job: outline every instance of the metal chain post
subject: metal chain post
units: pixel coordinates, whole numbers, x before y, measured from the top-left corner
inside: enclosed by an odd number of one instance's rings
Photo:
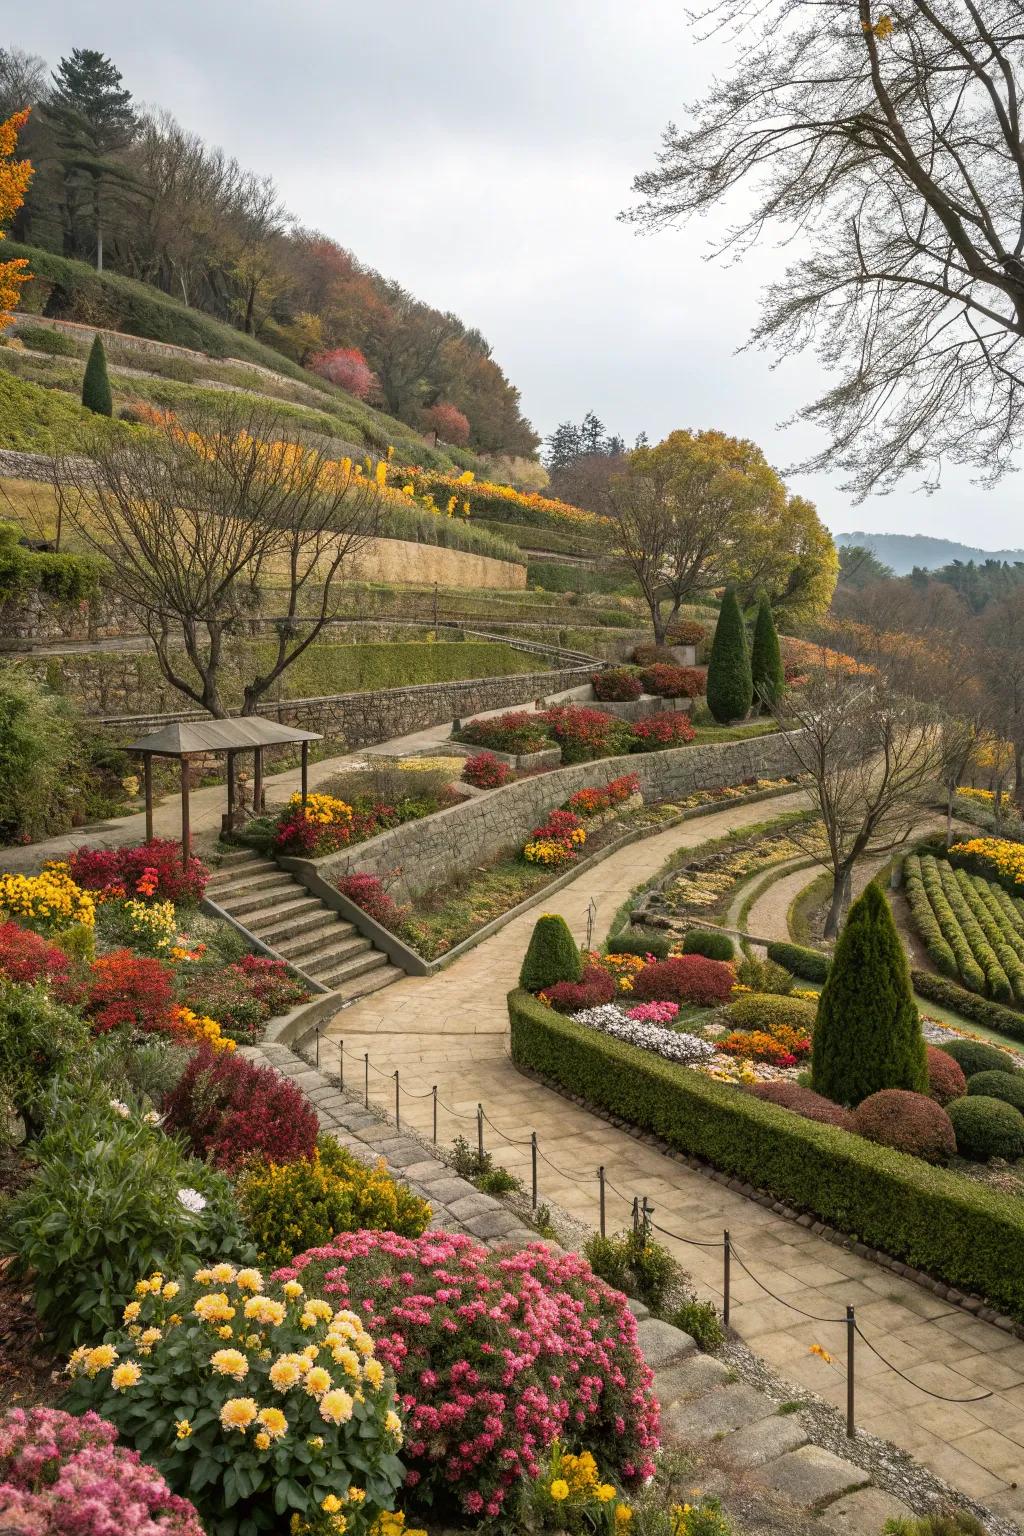
[[[433,1132],[432,1137],[435,1148],[437,1144],[437,1121],[438,1099],[438,1090],[436,1084],[432,1086],[432,1122]]]
[[[364,1098],[365,1108],[369,1110],[369,1062],[368,1051],[364,1055]]]
[[[856,1438],[855,1418],[855,1340],[856,1330],[855,1307],[848,1304],[846,1309],[847,1341],[847,1419],[846,1433],[848,1438]]]
[[[599,1194],[599,1230],[602,1238],[606,1237],[606,1201],[605,1178],[605,1168],[602,1164],[598,1170]]]
[[[730,1295],[731,1283],[731,1243],[729,1229],[724,1229],[723,1240],[723,1264],[724,1268],[723,1281],[723,1322],[727,1328],[730,1323],[730,1311],[731,1299]]]
[[[395,1093],[395,1110],[396,1130],[400,1130],[400,1093],[399,1070],[395,1069],[394,1073]]]
[[[477,1110],[477,1129],[478,1157],[481,1164],[483,1163],[484,1155],[484,1133],[483,1126],[484,1124],[482,1104],[478,1103]]]
[[[342,1090],[344,1089],[344,1042],[341,1038],[339,1041],[339,1085]]]
[[[317,1070],[319,1070],[320,1064],[320,1028],[317,1026],[315,1034],[315,1065]]]
[[[538,1153],[537,1132],[531,1131],[531,1138],[532,1189],[531,1194],[532,1209],[536,1211],[538,1200]]]

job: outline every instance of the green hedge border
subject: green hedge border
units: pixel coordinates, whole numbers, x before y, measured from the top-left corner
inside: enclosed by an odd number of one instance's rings
[[[809,1211],[858,1240],[1024,1318],[1024,1208],[1020,1202],[959,1176],[835,1128],[805,1119],[637,1048],[580,1026],[518,988],[508,995],[513,1061],[587,1101],[664,1140],[667,1144],[771,1193],[777,1199]]]

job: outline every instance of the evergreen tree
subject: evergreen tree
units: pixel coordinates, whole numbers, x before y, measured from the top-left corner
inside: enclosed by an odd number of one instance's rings
[[[106,362],[105,353],[100,335],[97,333],[94,338],[85,369],[82,388],[82,404],[90,410],[97,414],[111,417],[113,413],[113,403]]]
[[[750,711],[753,699],[753,681],[744,620],[734,589],[729,586],[723,597],[709,659],[707,679],[707,702],[714,719],[720,723],[727,723],[744,718]]]
[[[854,1106],[881,1089],[927,1090],[926,1053],[907,960],[883,890],[873,881],[852,906],[836,947],[819,1003],[812,1058],[812,1081],[814,1089],[837,1103]]]
[[[83,203],[89,206],[97,269],[103,268],[104,219],[108,202],[139,192],[133,178],[116,156],[131,142],[137,123],[130,91],[122,86],[122,76],[110,59],[95,49],[74,49],[53,74],[53,88],[46,106],[46,116],[55,128],[64,174],[67,218],[73,243]]]
[[[759,705],[768,708],[779,701],[785,689],[785,679],[779,642],[770,603],[763,591],[759,597],[751,654],[751,671],[754,701]]]
[[[535,993],[561,981],[578,981],[582,979],[583,969],[580,951],[564,918],[555,914],[544,914],[536,922],[522,966],[519,980],[520,986]]]

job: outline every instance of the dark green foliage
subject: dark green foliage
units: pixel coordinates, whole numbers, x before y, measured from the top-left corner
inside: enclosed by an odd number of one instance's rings
[[[658,959],[666,959],[671,946],[668,934],[644,929],[638,926],[630,926],[609,939],[607,948],[610,952],[640,955],[652,954]]]
[[[773,1026],[784,1026],[809,1034],[814,1030],[816,1015],[816,1005],[810,1001],[776,994],[751,993],[742,995],[729,1005],[726,1015],[730,1028],[741,1030],[763,1030],[769,1032]]]
[[[751,955],[744,958],[737,971],[737,980],[755,992],[785,995],[791,992],[794,986],[794,977],[782,966],[770,959],[761,959]]]
[[[16,335],[26,348],[53,356],[79,356],[79,344],[74,337],[63,332],[43,325],[27,325],[22,323],[17,326]]]
[[[714,1304],[692,1297],[672,1309],[667,1318],[668,1322],[687,1333],[693,1338],[701,1350],[712,1351],[717,1349],[725,1340],[727,1334]]]
[[[957,1062],[968,1079],[982,1072],[1009,1072],[1013,1070],[1013,1061],[1009,1054],[995,1046],[982,1041],[957,1038],[952,1038],[938,1047]]]
[[[987,1070],[975,1074],[969,1078],[967,1085],[967,1093],[972,1096],[984,1096],[999,1099],[1011,1105],[1020,1112],[1024,1113],[1024,1073],[1005,1070]]]
[[[872,881],[852,906],[837,944],[819,1004],[812,1059],[812,1087],[836,1103],[854,1106],[880,1089],[897,1088],[924,1093],[927,1089],[925,1046],[906,959],[884,892]]]
[[[947,1107],[956,1137],[958,1150],[962,1156],[977,1161],[987,1161],[996,1156],[1013,1162],[1024,1155],[1024,1114],[1002,1099],[970,1094],[953,1102]]]
[[[544,914],[536,922],[520,973],[520,985],[533,993],[563,981],[579,982],[584,974],[580,951],[564,918],[555,914]]]
[[[0,602],[8,602],[38,592],[56,602],[79,602],[93,594],[99,583],[101,564],[97,559],[86,556],[32,550],[20,543],[20,529],[14,524],[0,522]]]
[[[753,685],[750,659],[743,616],[734,590],[730,586],[724,595],[709,658],[707,684],[707,703],[713,717],[720,725],[743,719],[749,714],[753,700]]]
[[[684,937],[682,948],[683,954],[697,954],[719,961],[733,961],[735,951],[733,942],[728,934],[702,930],[690,930]]]
[[[82,389],[82,404],[95,414],[111,417],[113,413],[113,399],[107,369],[105,353],[101,337],[96,333],[89,354],[83,378]]]
[[[72,720],[65,703],[37,685],[17,667],[0,668],[0,839],[9,842],[19,835],[37,836],[61,825],[67,800],[68,778],[76,753]]]
[[[818,951],[794,944],[782,942],[774,942],[767,945],[767,958],[799,977],[815,982],[824,982],[828,973],[830,957]]]
[[[45,985],[20,986],[0,977],[0,1103],[6,1100],[26,1121],[30,1130],[38,1127],[37,1113],[41,1094],[55,1073],[63,1070],[76,1055],[89,1047],[89,1029],[76,1013],[51,999]]]
[[[771,607],[766,595],[762,593],[759,599],[751,652],[751,671],[754,701],[768,708],[780,700],[785,689],[784,672],[779,642]]]
[[[936,1513],[909,1519],[888,1519],[883,1527],[884,1536],[986,1536],[986,1528],[976,1516],[964,1510],[956,1510],[949,1513]]]
[[[921,996],[948,1008],[967,1019],[982,1023],[1014,1039],[1024,1040],[1024,1017],[1018,1012],[972,993],[951,981],[924,971],[914,970],[911,974],[914,988]]]
[[[1024,1238],[1024,1211],[1019,1200],[950,1171],[801,1116],[577,1024],[518,990],[509,996],[512,1059],[576,1096],[668,1142],[672,1147],[749,1182],[888,1253],[1024,1317],[1024,1273],[1018,1260]]]
[[[584,1255],[596,1274],[616,1289],[641,1301],[653,1311],[659,1310],[678,1274],[678,1267],[669,1252],[660,1244],[638,1231],[630,1231],[610,1238],[594,1234],[584,1245]]]

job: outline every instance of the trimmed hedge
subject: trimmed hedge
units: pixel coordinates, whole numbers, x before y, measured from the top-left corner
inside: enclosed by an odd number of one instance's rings
[[[1014,1070],[1014,1062],[1008,1053],[986,1042],[961,1037],[945,1042],[937,1047],[951,1057],[961,1068],[968,1080],[973,1076],[988,1071],[1010,1072]]]
[[[967,1084],[967,1094],[971,1096],[984,1096],[1002,1100],[1011,1105],[1020,1112],[1024,1113],[1024,1073],[1012,1071],[994,1070],[986,1070],[972,1075]]]
[[[827,976],[830,962],[829,956],[819,951],[788,942],[772,942],[767,945],[767,955],[768,959],[782,966],[796,976],[815,982],[824,982]]]
[[[967,1019],[984,1024],[1012,1038],[1024,1041],[1024,1017],[1010,1009],[968,991],[954,982],[924,971],[912,970],[911,975],[914,988],[920,996],[960,1014]]]
[[[954,1128],[959,1152],[966,1158],[985,1162],[996,1156],[1013,1162],[1024,1155],[1024,1115],[1005,1100],[978,1094],[956,1100],[949,1107],[948,1113]]]
[[[607,949],[612,953],[640,955],[644,958],[649,953],[662,960],[667,958],[671,945],[670,937],[665,933],[635,927],[628,927],[621,932],[609,938]]]
[[[747,1031],[762,1030],[771,1033],[773,1028],[781,1026],[809,1034],[813,1032],[817,1012],[816,1005],[806,1000],[777,994],[751,993],[739,997],[728,1006],[727,1014],[730,1025],[735,1029]]]
[[[778,1199],[803,1208],[854,1237],[1024,1317],[1024,1273],[1018,1260],[1024,1239],[1024,1213],[1018,1200],[958,1175],[829,1126],[806,1119],[558,1015],[519,989],[508,997],[513,1060],[566,1090],[724,1171],[769,1191]]]
[[[683,954],[698,954],[714,960],[728,962],[734,960],[735,950],[732,938],[726,933],[707,930],[693,929],[685,934],[681,948]]]

